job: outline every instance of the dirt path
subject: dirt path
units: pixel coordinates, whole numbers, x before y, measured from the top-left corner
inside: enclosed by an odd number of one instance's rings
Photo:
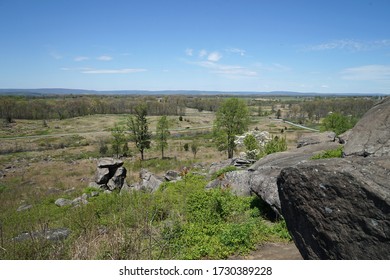
[[[227,258],[230,260],[302,260],[302,257],[299,252],[297,248],[293,242],[288,243],[267,243],[258,247],[256,250],[252,251],[249,255],[243,256],[234,256]]]

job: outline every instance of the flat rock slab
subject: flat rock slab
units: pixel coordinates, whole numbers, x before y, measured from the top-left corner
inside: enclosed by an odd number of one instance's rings
[[[123,161],[118,159],[110,158],[100,158],[98,161],[98,167],[101,168],[117,168],[123,165]]]

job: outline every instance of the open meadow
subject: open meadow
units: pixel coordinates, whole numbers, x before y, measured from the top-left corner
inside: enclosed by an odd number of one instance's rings
[[[151,148],[145,151],[145,160],[141,161],[139,154],[133,142],[127,139],[129,150],[121,158],[127,171],[126,182],[130,185],[139,181],[139,171],[144,168],[157,175],[162,175],[171,169],[180,172],[185,168],[191,170],[182,181],[164,183],[156,193],[136,192],[122,195],[118,193],[106,194],[101,192],[90,198],[87,205],[59,207],[53,203],[59,198],[73,199],[83,194],[90,194],[95,191],[88,187],[95,175],[98,157],[116,157],[112,149],[112,129],[116,124],[126,128],[129,114],[90,114],[61,119],[57,118],[27,119],[12,118],[8,123],[4,120],[0,133],[0,259],[212,259],[227,258],[234,254],[247,254],[259,245],[269,241],[286,242],[291,241],[283,220],[271,221],[267,218],[267,209],[257,197],[239,197],[223,189],[204,191],[205,186],[210,180],[209,165],[227,159],[226,151],[218,151],[213,140],[213,127],[217,112],[186,106],[179,115],[167,115],[170,133],[163,159],[156,143],[157,123],[161,115],[147,115],[149,130],[152,134]],[[283,121],[283,117],[319,130],[321,121],[301,122],[302,118],[310,119],[301,100],[247,99],[250,116],[249,130],[268,131],[270,135],[285,138],[289,149],[296,147],[297,139],[304,134],[312,131]],[[53,229],[67,229],[71,233],[65,238],[54,242],[40,238],[36,232],[48,232]],[[245,151],[245,147],[237,147],[235,156]],[[196,155],[189,148],[194,142],[197,147]],[[17,238],[22,232],[26,237],[21,241]],[[125,129],[125,135],[129,138],[130,132]],[[102,145],[108,148],[102,152]]]

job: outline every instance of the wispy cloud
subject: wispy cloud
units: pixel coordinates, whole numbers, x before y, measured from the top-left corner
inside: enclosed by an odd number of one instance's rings
[[[207,58],[210,61],[215,62],[219,61],[222,57],[222,56],[219,52],[215,51],[211,53],[210,53]]]
[[[142,72],[148,71],[146,69],[138,68],[124,68],[122,69],[92,69],[82,70],[81,73],[88,74],[126,74]]]
[[[189,48],[188,47],[185,51],[186,55],[189,56],[193,56],[193,49]]]
[[[104,55],[97,57],[97,60],[104,61],[109,61],[113,59],[113,57],[107,55]]]
[[[384,48],[390,48],[390,39],[377,40],[371,41],[362,41],[347,39],[342,40],[336,40],[328,42],[321,43],[316,45],[312,45],[305,47],[305,50],[312,51],[320,51],[335,50],[340,49],[338,50],[359,51],[363,51]]]
[[[64,57],[56,51],[50,51],[49,54],[51,57],[57,60],[61,59]]]
[[[196,62],[191,63],[208,69],[213,73],[225,76],[227,76],[230,78],[251,77],[255,77],[257,76],[257,72],[242,66],[234,65],[225,65],[221,64],[211,61],[200,61]]]
[[[204,49],[203,49],[199,51],[199,58],[204,58],[206,56],[208,52]]]
[[[89,60],[89,57],[83,56],[78,56],[74,58],[74,61],[78,62],[82,61]]]
[[[390,81],[390,66],[388,65],[366,65],[364,66],[356,67],[344,69],[341,73],[342,74],[342,78],[346,80],[365,81],[379,81],[383,80]]]
[[[231,53],[238,54],[242,56],[245,56],[246,51],[244,49],[234,48],[230,48],[226,49],[226,52]]]

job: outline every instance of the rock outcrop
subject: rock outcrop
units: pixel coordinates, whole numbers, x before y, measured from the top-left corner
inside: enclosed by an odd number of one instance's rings
[[[69,236],[71,232],[69,229],[65,228],[58,228],[56,229],[48,229],[44,231],[30,232],[24,232],[12,239],[15,241],[20,242],[28,240],[43,239],[50,241],[61,241],[65,239]]]
[[[340,144],[336,142],[329,142],[327,137],[323,137],[327,142],[309,145],[289,151],[271,154],[261,159],[252,165],[246,170],[242,170],[229,172],[209,183],[205,188],[226,187],[230,187],[235,194],[240,195],[248,195],[255,194],[267,203],[274,211],[277,215],[281,215],[281,208],[278,191],[277,182],[277,178],[283,168],[293,166],[303,162],[309,161],[311,157],[323,151],[331,149],[336,149]]]
[[[125,179],[127,173],[126,168],[122,166],[124,161],[118,159],[110,158],[102,158],[98,160],[98,165],[94,181],[89,183],[89,187],[94,187],[92,188],[107,190],[111,191],[116,190],[120,190],[126,183]]]
[[[390,156],[379,158],[353,158],[320,160],[283,169],[278,180],[279,191],[282,207],[282,213],[285,219],[289,230],[298,248],[305,259],[390,259]]]
[[[344,147],[345,158],[320,160],[305,162],[282,169],[277,181],[282,213],[286,221],[288,229],[302,255],[306,259],[390,259],[390,137],[390,97],[385,99],[369,110],[351,131],[341,136],[342,141],[346,143]]]
[[[373,156],[378,157],[390,154],[390,97],[384,99],[369,110],[359,122],[355,126],[348,135],[348,139],[345,144],[344,153],[347,156],[355,155],[360,156]]]

